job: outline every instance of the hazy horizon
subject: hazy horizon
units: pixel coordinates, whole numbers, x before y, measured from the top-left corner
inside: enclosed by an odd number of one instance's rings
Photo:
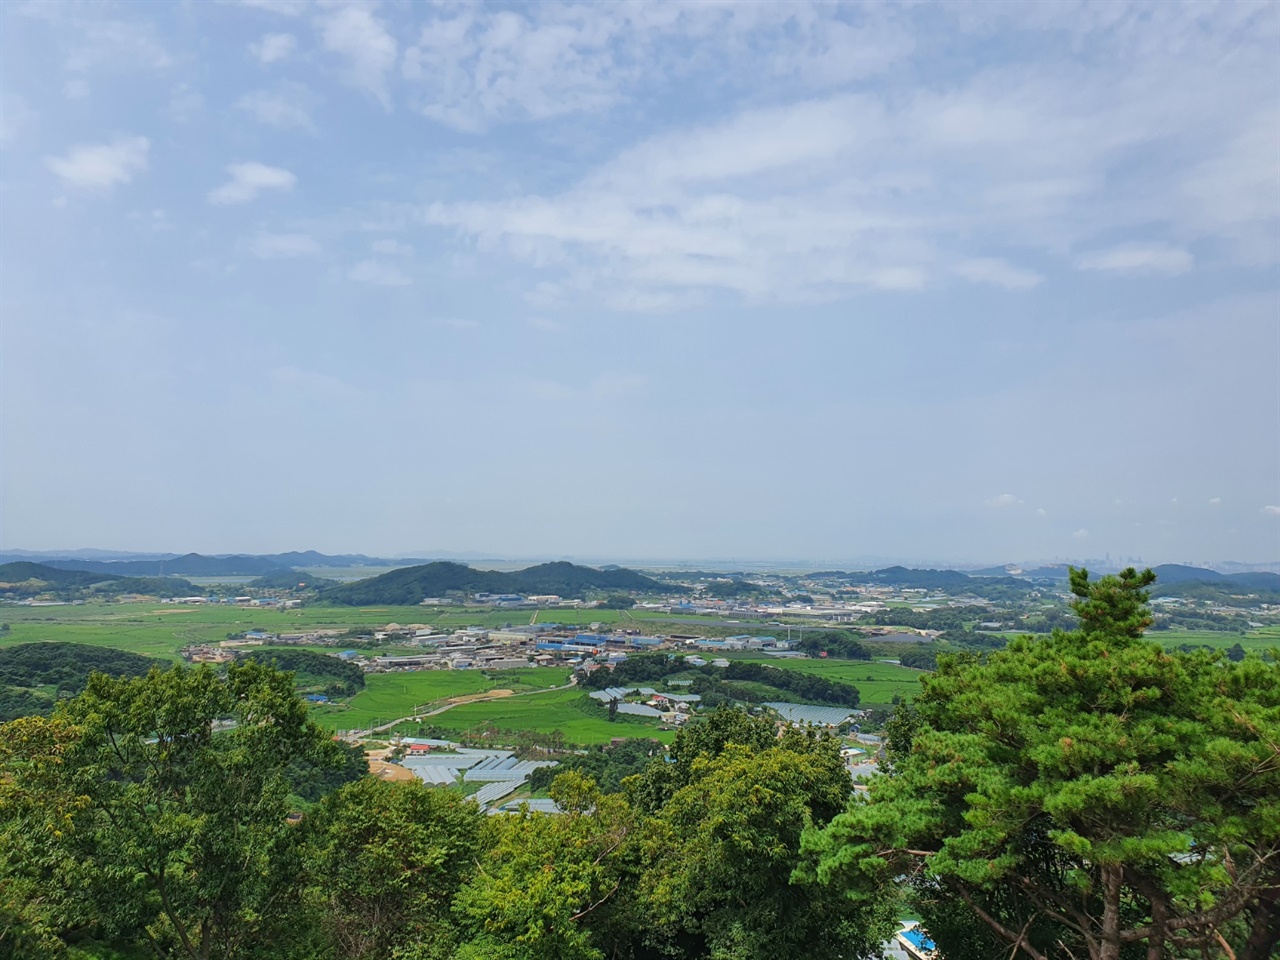
[[[422,550],[387,556],[358,551],[337,555],[362,556],[374,561],[447,560],[482,568],[488,563],[506,567],[561,561],[590,566],[617,565],[648,569],[698,568],[714,571],[728,571],[737,566],[763,571],[834,569],[869,570],[899,565],[916,568],[952,567],[963,570],[1015,565],[1027,569],[1043,565],[1088,565],[1094,569],[1175,564],[1217,569],[1239,567],[1278,567],[1280,560],[1229,558],[1150,558],[1127,555],[992,558],[877,555],[830,557],[778,556],[770,557],[744,557],[716,556],[700,557],[546,554],[513,555],[481,550]],[[177,557],[201,551],[117,551],[99,548],[83,548],[35,551],[22,548],[2,548],[0,555],[53,558],[60,557],[104,561]],[[308,550],[279,550],[253,554],[242,551],[219,552],[221,556],[252,555],[272,556]],[[383,569],[375,564],[371,569]]]
[[[222,4],[4,4],[0,22],[0,550],[66,549],[72,542],[140,552],[178,542],[202,553],[317,551],[411,556],[421,549],[502,557],[892,558],[974,565],[1066,557],[1138,556],[1149,562],[1280,561],[1280,89],[1274,80],[1280,5],[1261,4],[509,4],[469,7],[247,0]]]

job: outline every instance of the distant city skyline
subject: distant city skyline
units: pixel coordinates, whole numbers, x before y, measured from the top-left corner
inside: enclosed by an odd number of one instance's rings
[[[1280,92],[1274,79],[1280,8],[1276,3],[700,3],[443,5],[245,0],[218,4],[2,4],[0,24],[0,549],[184,547],[204,553],[470,551],[510,557],[911,557],[948,563],[1099,556],[1280,561]]]

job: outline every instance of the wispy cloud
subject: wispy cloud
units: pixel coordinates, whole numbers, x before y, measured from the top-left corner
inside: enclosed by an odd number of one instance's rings
[[[1164,243],[1130,243],[1090,253],[1080,257],[1079,264],[1081,269],[1122,274],[1143,274],[1176,275],[1189,271],[1193,265],[1193,259],[1189,251]]]
[[[369,6],[345,6],[324,15],[320,22],[321,37],[324,48],[342,58],[346,65],[345,74],[350,83],[374,96],[386,108],[391,107],[386,76],[397,60],[398,46],[382,20],[374,16]]]
[[[372,245],[373,251],[378,254],[394,256],[408,256],[413,254],[413,248],[392,238],[388,238],[375,241]]]
[[[1001,259],[989,258],[978,258],[960,262],[953,268],[956,274],[972,282],[988,284],[1011,290],[1023,290],[1033,288],[1042,282],[1043,278],[1040,274],[1016,267]]]
[[[844,10],[838,17],[833,8],[798,2],[786,4],[679,4],[661,5],[537,4],[519,8],[441,6],[428,12],[417,39],[405,49],[402,70],[417,109],[429,118],[465,130],[480,130],[495,123],[545,119],[576,113],[599,112],[660,85],[685,83],[693,69],[740,87],[764,86],[818,90],[876,74],[905,58],[915,45],[908,28],[888,6]],[[755,59],[747,53],[754,49],[768,50],[766,55]]]
[[[232,164],[227,169],[231,180],[209,193],[209,202],[218,205],[242,204],[253,200],[264,191],[291,191],[296,183],[296,176],[287,170],[255,162]]]
[[[392,287],[400,287],[410,285],[413,280],[396,264],[384,261],[369,259],[356,264],[348,273],[349,279],[358,282],[377,286]]]
[[[286,259],[315,256],[320,254],[322,248],[317,240],[309,234],[301,233],[259,233],[247,242],[247,249],[252,255],[261,259]]]
[[[145,136],[118,137],[109,143],[79,145],[72,148],[65,156],[47,158],[47,167],[66,183],[75,187],[105,190],[131,181],[135,176],[148,168],[150,142]]]
[[[1261,508],[1261,512],[1265,515],[1270,516],[1280,517],[1280,506],[1274,505],[1267,505]]]
[[[1009,493],[1004,493],[985,500],[985,505],[989,507],[998,508],[1020,505],[1024,502],[1014,495]]]
[[[252,56],[263,64],[269,64],[286,59],[295,52],[297,45],[297,40],[294,35],[287,33],[269,33],[264,35],[258,40],[250,43],[249,50]]]
[[[296,129],[314,132],[315,126],[311,113],[314,96],[306,86],[292,82],[285,82],[272,89],[257,90],[246,94],[237,101],[236,106],[264,125],[282,129]]]

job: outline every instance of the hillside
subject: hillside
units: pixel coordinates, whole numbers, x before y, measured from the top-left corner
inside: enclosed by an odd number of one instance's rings
[[[263,575],[250,582],[247,586],[252,588],[289,590],[304,589],[316,590],[338,585],[339,581],[317,576],[312,576],[297,570],[284,570]]]
[[[55,568],[48,565],[26,561],[19,561],[0,565],[0,597],[13,600],[30,598],[47,594],[63,599],[78,599],[93,596],[111,596],[125,594],[139,594],[164,597],[183,596],[196,592],[196,588],[188,581],[175,577],[144,577]]]
[[[75,570],[109,574],[115,576],[196,576],[200,577],[261,575],[283,569],[282,565],[263,557],[239,555],[224,557],[213,557],[191,553],[171,559],[110,561],[73,559],[48,560],[46,565],[64,570]]]
[[[143,676],[154,666],[163,665],[148,657],[100,646],[63,642],[37,642],[18,645],[0,650],[0,722],[28,715],[47,715],[52,711],[56,695],[74,695],[83,690],[91,673],[98,672],[114,676]]]
[[[463,564],[439,561],[418,566],[399,569],[359,582],[332,587],[321,592],[322,599],[335,604],[357,606],[380,605],[415,605],[425,598],[461,593],[555,594],[564,597],[582,597],[587,591],[670,592],[674,589],[628,569],[602,570],[561,562],[543,564],[513,572],[477,570]]]

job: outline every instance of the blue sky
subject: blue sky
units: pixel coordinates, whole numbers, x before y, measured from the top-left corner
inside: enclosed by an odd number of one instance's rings
[[[415,4],[258,1],[238,3],[6,3],[0,10],[1,547],[229,551],[477,552],[516,557],[977,561],[1140,555],[1145,561],[1280,560],[1280,7],[1274,4]]]

